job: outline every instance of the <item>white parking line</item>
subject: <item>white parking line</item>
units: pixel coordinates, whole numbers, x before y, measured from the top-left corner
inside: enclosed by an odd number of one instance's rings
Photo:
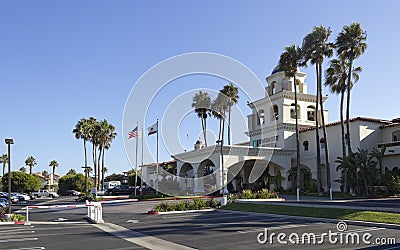
[[[8,250],[43,250],[46,248],[44,247],[33,247],[31,248],[24,248],[10,249]]]
[[[94,226],[106,232],[130,242],[141,246],[149,249],[160,250],[186,250],[195,249],[189,247],[172,242],[161,239],[148,235],[133,231],[129,229],[110,223],[106,223],[104,224],[94,224]]]
[[[268,230],[275,230],[291,228],[295,228],[307,226],[316,225],[327,224],[325,223],[312,223],[310,224],[292,224],[281,226],[272,227],[268,227]],[[246,230],[242,230],[236,231],[239,233],[245,233],[258,232],[262,229],[258,228],[255,228],[257,229]]]
[[[39,239],[37,238],[16,238],[14,239],[8,239],[0,240],[0,243],[14,242],[29,241],[34,241]]]

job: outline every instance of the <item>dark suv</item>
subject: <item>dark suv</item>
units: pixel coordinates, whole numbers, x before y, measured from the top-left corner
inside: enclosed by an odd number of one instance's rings
[[[123,186],[117,186],[111,189],[107,189],[104,194],[107,195],[129,195],[134,194],[135,188],[135,187],[125,185]]]

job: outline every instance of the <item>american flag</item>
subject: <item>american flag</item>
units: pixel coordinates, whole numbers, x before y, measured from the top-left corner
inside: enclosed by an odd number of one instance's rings
[[[128,133],[128,139],[130,139],[138,136],[138,127],[136,126],[133,130]]]

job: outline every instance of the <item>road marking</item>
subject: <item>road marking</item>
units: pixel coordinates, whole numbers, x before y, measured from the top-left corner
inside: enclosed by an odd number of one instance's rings
[[[307,226],[316,225],[327,224],[325,223],[313,223],[309,224],[292,224],[281,226],[271,227],[267,227],[269,231],[270,230],[275,230],[291,228],[295,228]],[[242,233],[260,232],[258,231],[263,230],[263,228],[259,228],[255,229],[247,230],[241,230],[238,231],[236,232],[244,234]]]
[[[140,221],[136,220],[129,220],[125,222],[129,223],[137,223]]]
[[[0,243],[14,242],[27,241],[31,241],[38,240],[38,238],[16,238],[14,239],[10,239],[0,240]]]
[[[2,231],[2,235],[13,234],[22,234],[29,233],[33,233],[36,231],[31,231],[28,230],[24,231],[19,231],[13,232],[9,231],[11,232],[6,232]]]
[[[122,227],[111,223],[106,223],[104,224],[94,224],[94,226],[110,234],[146,248],[156,250],[184,250],[195,249],[190,247],[189,247],[172,242],[161,239],[148,235],[133,231],[127,228]]]
[[[24,248],[12,249],[8,249],[11,250],[43,250],[46,248],[44,247],[34,247],[30,248]]]

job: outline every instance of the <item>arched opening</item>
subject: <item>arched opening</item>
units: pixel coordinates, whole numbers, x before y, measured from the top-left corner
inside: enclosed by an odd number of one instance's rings
[[[213,174],[216,170],[216,166],[215,165],[210,159],[206,159],[200,163],[198,170],[198,178],[202,176],[205,176],[202,179],[203,183],[201,184],[204,185],[204,192],[207,193],[211,193],[217,191],[217,183],[216,176],[217,175]]]
[[[290,115],[291,119],[296,119],[296,113],[295,104],[293,103],[291,104]],[[297,105],[297,119],[300,119],[301,118],[300,113],[300,107],[301,106]]]
[[[397,131],[393,131],[392,134],[392,141],[400,141],[400,130],[395,130]]]
[[[271,95],[272,95],[276,94],[277,90],[276,92],[276,86],[277,88],[276,83],[275,81],[271,83],[270,88]]]
[[[300,186],[303,192],[304,191],[308,191],[312,192],[316,191],[316,183],[317,182],[312,179],[311,169],[305,165],[301,164],[300,167]],[[289,171],[289,180],[293,189],[297,187],[297,168],[296,166],[292,166],[292,167]]]
[[[309,142],[308,141],[304,141],[303,143],[304,149],[304,151],[309,151]]]
[[[260,125],[264,125],[265,123],[265,114],[264,110],[260,110],[259,113],[259,122],[258,120],[259,124]]]
[[[278,107],[277,105],[273,105],[273,107],[271,109],[271,121],[276,120],[280,119],[279,118],[279,112]]]
[[[179,172],[179,177],[185,178],[184,179],[184,183],[183,187],[186,189],[192,189],[194,185],[193,181],[194,175],[194,171],[192,165],[189,163],[184,163],[181,168]]]
[[[307,107],[307,120],[310,121],[315,121],[315,106],[310,105],[310,106]]]

